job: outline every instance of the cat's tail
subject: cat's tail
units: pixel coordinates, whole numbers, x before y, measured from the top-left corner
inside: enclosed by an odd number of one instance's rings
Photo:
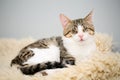
[[[41,63],[34,65],[21,67],[20,70],[21,70],[23,74],[28,75],[33,75],[38,72],[48,69],[62,68],[67,66],[65,66],[65,65],[59,62],[49,62],[45,63]]]

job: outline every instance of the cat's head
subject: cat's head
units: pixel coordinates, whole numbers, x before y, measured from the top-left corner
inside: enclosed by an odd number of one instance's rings
[[[93,37],[93,36],[95,32],[94,27],[92,21],[92,15],[93,11],[92,11],[84,18],[77,19],[73,20],[70,20],[69,18],[62,14],[60,14],[60,20],[62,24],[63,28],[63,35],[67,38],[73,39],[77,41],[84,41],[88,40]]]

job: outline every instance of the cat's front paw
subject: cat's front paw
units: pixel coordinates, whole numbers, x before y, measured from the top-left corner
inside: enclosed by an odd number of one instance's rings
[[[66,63],[71,65],[75,65],[75,60],[66,60]]]

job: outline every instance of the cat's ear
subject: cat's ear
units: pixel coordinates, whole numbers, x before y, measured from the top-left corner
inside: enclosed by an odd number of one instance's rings
[[[86,20],[87,22],[92,24],[93,23],[92,18],[93,14],[93,10],[84,18],[85,22]]]
[[[64,29],[68,23],[72,21],[71,20],[63,14],[60,14],[60,20],[63,27]]]

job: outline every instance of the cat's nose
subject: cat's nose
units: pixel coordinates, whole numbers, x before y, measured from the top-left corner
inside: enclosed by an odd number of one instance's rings
[[[82,34],[77,35],[82,39],[84,35]]]

